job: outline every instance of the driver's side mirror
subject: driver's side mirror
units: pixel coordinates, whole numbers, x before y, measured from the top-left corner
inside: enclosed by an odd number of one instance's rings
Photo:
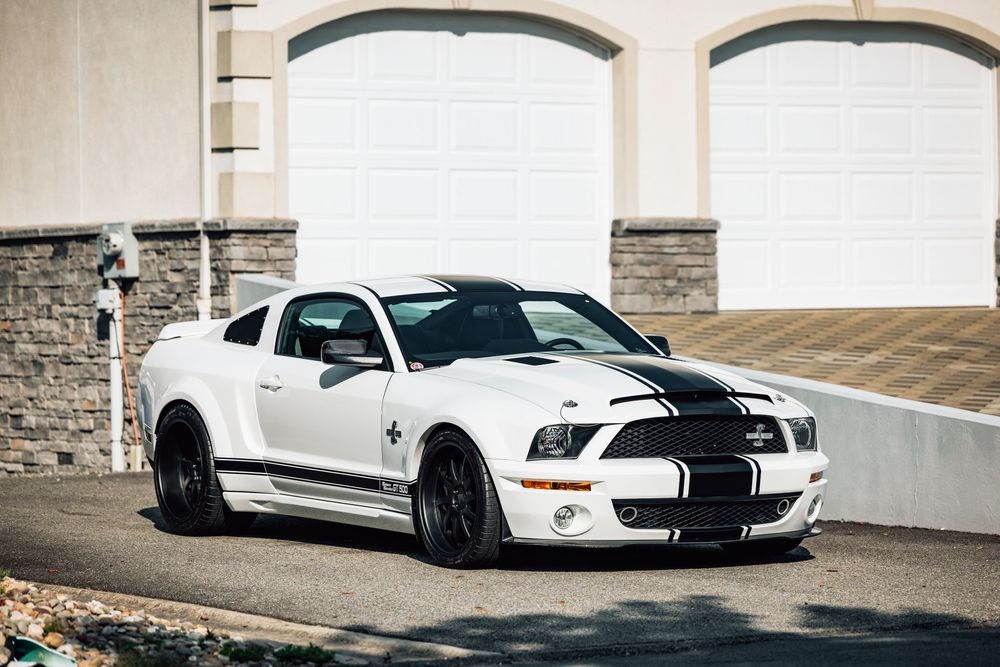
[[[383,362],[383,357],[379,355],[368,355],[367,342],[360,339],[346,339],[344,340],[328,340],[322,343],[320,354],[321,361],[326,364],[336,364],[368,368],[380,366]]]
[[[666,356],[671,356],[670,344],[666,336],[660,335],[646,335],[645,337],[658,349]]]

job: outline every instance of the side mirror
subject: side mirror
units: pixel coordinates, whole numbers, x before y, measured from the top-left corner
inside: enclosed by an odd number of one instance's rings
[[[372,356],[367,355],[367,342],[359,339],[347,339],[345,340],[326,340],[321,347],[321,362],[328,364],[337,364],[368,368],[377,367],[383,363],[382,355]]]
[[[670,344],[666,336],[660,335],[646,335],[646,338],[658,349],[666,356],[671,356]]]

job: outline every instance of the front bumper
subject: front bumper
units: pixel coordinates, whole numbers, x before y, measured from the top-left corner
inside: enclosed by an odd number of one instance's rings
[[[517,542],[595,546],[613,546],[641,543],[699,542],[714,543],[733,540],[783,537],[794,538],[810,536],[826,493],[827,479],[809,483],[811,473],[826,471],[829,461],[821,452],[758,455],[752,457],[761,467],[758,495],[802,493],[778,521],[746,526],[733,537],[731,530],[715,533],[710,531],[628,528],[615,512],[614,500],[628,499],[638,504],[644,500],[678,499],[681,481],[678,467],[663,459],[532,461],[487,460],[509,528],[511,541]],[[520,482],[525,479],[577,482],[590,481],[592,486],[590,492],[525,489]],[[561,530],[552,522],[555,511],[564,506],[573,506],[576,517],[569,529]],[[819,508],[807,516],[811,503],[820,495]]]

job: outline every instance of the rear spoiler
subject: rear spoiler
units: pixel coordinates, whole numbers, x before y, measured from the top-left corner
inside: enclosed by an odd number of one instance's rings
[[[161,341],[202,336],[214,329],[227,319],[212,319],[210,320],[200,320],[181,322],[165,325],[158,334],[157,340]]]
[[[663,392],[621,397],[610,400],[610,405],[613,406],[621,403],[648,400],[679,398],[691,400],[719,398],[749,398],[765,400],[774,403],[770,395],[759,393],[704,390],[683,390],[681,391]]]

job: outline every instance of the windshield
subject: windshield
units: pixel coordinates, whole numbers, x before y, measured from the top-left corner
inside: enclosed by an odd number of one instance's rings
[[[458,359],[546,351],[592,351],[626,353],[657,353],[649,344],[606,308],[587,296],[545,292],[454,292],[403,296],[383,299],[408,364],[419,363],[426,367],[446,365]]]

